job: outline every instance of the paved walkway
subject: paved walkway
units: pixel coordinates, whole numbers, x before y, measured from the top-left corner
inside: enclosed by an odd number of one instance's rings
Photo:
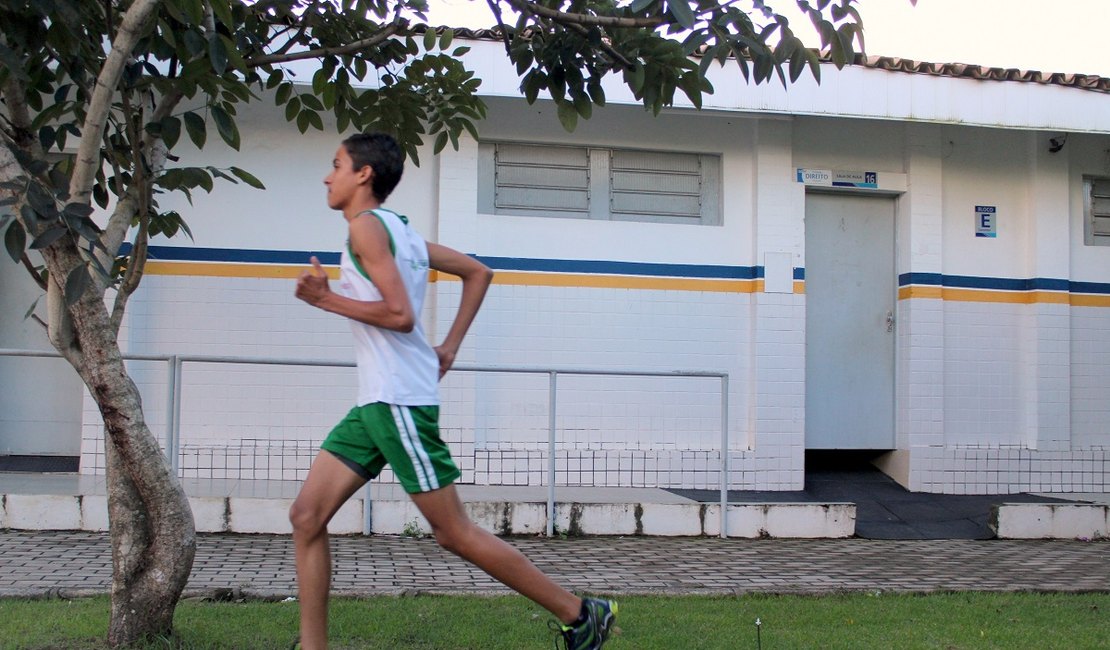
[[[590,537],[565,539],[515,538],[508,540],[563,585],[580,592],[620,594],[825,593],[840,591],[932,592],[945,590],[1110,592],[1110,541],[917,540],[899,541],[853,539],[828,540],[625,537]],[[334,591],[349,595],[420,593],[505,593],[506,589],[475,568],[439,549],[433,540],[385,536],[333,538]],[[106,533],[0,531],[0,596],[77,596],[108,592],[112,559]],[[210,594],[217,590],[231,590],[247,596],[283,598],[296,593],[292,541],[287,535],[201,535],[187,594]]]

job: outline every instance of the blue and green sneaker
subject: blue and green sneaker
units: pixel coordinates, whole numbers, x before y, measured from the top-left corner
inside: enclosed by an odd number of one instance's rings
[[[590,598],[584,598],[582,606],[582,613],[578,621],[571,625],[561,625],[559,629],[564,645],[565,650],[599,650],[607,639],[612,629],[618,609],[617,602]],[[556,648],[558,648],[558,639],[556,639]]]

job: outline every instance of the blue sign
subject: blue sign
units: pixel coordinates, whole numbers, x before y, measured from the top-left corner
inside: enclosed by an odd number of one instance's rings
[[[975,208],[975,216],[976,220],[975,231],[975,237],[993,238],[997,238],[997,210],[996,206],[985,206],[977,205]]]

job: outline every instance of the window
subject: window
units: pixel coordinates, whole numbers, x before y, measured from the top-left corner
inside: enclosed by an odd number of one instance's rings
[[[1086,235],[1085,240],[1087,245],[1101,245],[1110,246],[1110,178],[1099,178],[1085,177],[1084,182]]]
[[[529,216],[641,221],[711,225],[719,225],[720,157],[715,155],[577,146],[540,145],[509,143],[482,143],[479,157],[479,209],[485,213]]]

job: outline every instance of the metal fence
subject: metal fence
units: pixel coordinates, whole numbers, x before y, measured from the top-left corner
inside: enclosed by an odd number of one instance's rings
[[[558,386],[560,377],[715,378],[720,382],[720,455],[719,479],[720,495],[720,527],[722,538],[727,530],[727,496],[729,472],[729,434],[728,419],[729,373],[710,371],[611,370],[593,368],[492,366],[459,364],[452,368],[452,373],[493,373],[547,377],[548,409],[546,460],[547,512],[547,536],[553,535],[556,497],[556,451],[559,440],[556,419],[558,411]],[[164,436],[166,454],[175,474],[181,475],[180,461],[183,366],[188,363],[335,368],[354,368],[354,362],[326,360],[232,356],[131,354],[124,354],[123,359],[129,361],[161,362],[165,364],[167,387],[166,395],[167,419]],[[59,358],[59,354],[52,351],[0,349],[0,357]],[[370,509],[370,492],[366,489],[363,507]]]

